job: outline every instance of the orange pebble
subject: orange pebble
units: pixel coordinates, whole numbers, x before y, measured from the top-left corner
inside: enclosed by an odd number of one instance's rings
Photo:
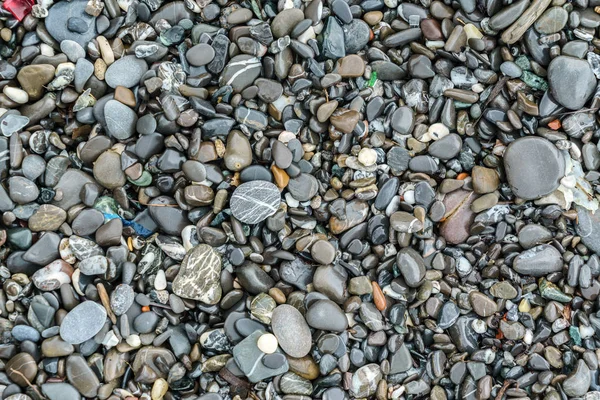
[[[464,172],[458,175],[456,179],[458,180],[462,180],[466,179],[469,175],[468,173]]]
[[[373,281],[372,282],[373,296],[374,302],[378,310],[382,311],[385,310],[386,306],[387,306],[385,296],[377,282]]]
[[[148,312],[150,311],[150,307],[148,306],[144,306],[141,308],[142,312]]]
[[[557,130],[561,128],[561,122],[557,119],[556,119],[548,123],[548,127],[553,130]]]

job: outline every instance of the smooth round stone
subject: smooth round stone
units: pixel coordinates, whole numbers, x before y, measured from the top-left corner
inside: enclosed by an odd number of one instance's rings
[[[462,141],[461,137],[457,134],[453,133],[443,137],[440,139],[434,142],[429,146],[428,151],[431,156],[439,158],[442,160],[448,160],[453,158],[457,156],[462,148]]]
[[[133,304],[135,296],[135,293],[133,289],[130,285],[120,284],[115,288],[111,294],[110,298],[110,302],[111,308],[114,314],[118,316],[125,314]]]
[[[283,10],[276,15],[273,19],[271,23],[271,29],[274,37],[279,38],[290,34],[294,27],[300,22],[304,19],[304,13],[300,9],[294,8]]]
[[[336,303],[330,300],[316,300],[309,308],[306,314],[306,320],[309,326],[317,329],[329,331],[340,332],[346,330],[348,326],[348,322],[345,315]]]
[[[252,149],[248,138],[240,131],[234,130],[229,133],[227,140],[227,144],[224,156],[225,166],[232,171],[241,171],[252,164]]]
[[[530,136],[515,140],[509,145],[504,154],[504,165],[508,182],[514,194],[523,199],[529,200],[536,199],[551,193],[558,188],[565,173],[565,164],[563,156],[553,144],[546,139]]]
[[[94,173],[94,177],[99,184],[108,189],[114,189],[122,187],[126,183],[126,179],[125,175],[121,169],[121,158],[119,154],[111,150],[107,150],[99,156],[94,165],[93,171]]]
[[[287,188],[289,192],[296,200],[301,201],[307,201],[313,198],[316,194],[318,190],[318,183],[316,178],[312,175],[305,173],[301,173],[300,175],[290,180]]]
[[[252,181],[241,184],[237,187],[232,196],[230,202],[230,206],[233,216],[243,223],[252,224],[256,224],[264,220],[275,213],[279,207],[281,196],[278,188],[274,184],[264,181]]]
[[[186,52],[186,57],[189,63],[194,66],[202,66],[208,64],[213,60],[215,56],[215,51],[210,45],[203,43],[195,45]]]
[[[569,15],[567,11],[562,7],[556,6],[550,8],[546,10],[534,24],[534,28],[541,34],[547,35],[559,32],[564,28],[567,23]]]
[[[8,179],[9,194],[11,199],[18,204],[26,204],[30,202],[35,201],[39,195],[39,189],[35,183],[26,178],[18,176],[15,176]]]
[[[139,59],[133,55],[128,55],[119,59],[109,66],[105,74],[105,81],[111,88],[115,88],[118,86],[122,86],[127,88],[131,88],[137,85],[142,77],[148,71],[148,65],[143,59]]]
[[[133,323],[133,327],[138,333],[142,334],[149,333],[154,331],[159,321],[159,316],[155,313],[151,311],[147,311],[149,312],[144,312],[139,315],[134,319]]]
[[[496,302],[482,293],[477,291],[472,291],[469,295],[469,299],[472,307],[476,314],[482,317],[488,317],[492,315],[497,312],[497,307]]]
[[[105,323],[107,314],[105,308],[98,304],[92,301],[85,301],[74,308],[65,316],[60,326],[60,337],[66,342],[72,344],[80,344],[93,337],[101,330]]]
[[[130,138],[135,132],[138,119],[136,114],[132,109],[120,102],[115,100],[109,100],[104,107],[104,116],[107,129],[110,135],[119,140],[124,140]]]
[[[417,251],[412,248],[404,248],[397,254],[397,264],[406,283],[410,287],[419,287],[422,283],[425,276],[425,265],[422,256]]]
[[[311,254],[314,260],[320,264],[325,265],[330,264],[334,261],[335,257],[335,249],[333,245],[329,242],[325,240],[318,240],[312,245],[311,250]]]
[[[282,169],[288,168],[291,164],[293,160],[293,155],[286,145],[278,140],[273,142],[272,149],[272,153],[273,159],[278,167]]]
[[[534,247],[523,252],[516,257],[513,263],[513,269],[520,274],[538,277],[544,276],[550,273],[561,271],[563,267],[563,261],[560,252],[550,245],[544,245],[546,244]]]
[[[548,82],[551,94],[558,103],[571,110],[577,110],[583,107],[594,92],[596,86],[597,80],[588,62],[577,58],[566,56],[559,56],[552,60],[548,68]]]
[[[22,387],[26,387],[33,382],[38,371],[37,363],[30,354],[23,352],[12,357],[5,365],[5,370],[10,380]]]
[[[500,69],[503,74],[511,78],[517,78],[521,76],[522,74],[522,69],[515,63],[511,61],[505,61],[500,65]]]
[[[545,243],[551,241],[553,236],[550,230],[545,227],[541,225],[535,224],[527,224],[519,231],[518,236],[519,244],[525,249],[529,249],[537,245]]]
[[[30,326],[26,325],[16,325],[11,331],[12,337],[21,342],[27,340],[33,342],[38,342],[40,339],[40,335],[38,331],[34,328]]]
[[[273,311],[271,321],[271,326],[274,334],[278,339],[280,347],[289,355],[296,358],[304,357],[310,352],[312,339],[309,327],[301,313],[295,307],[285,304],[277,306]]]
[[[157,127],[157,122],[153,115],[147,114],[138,119],[136,123],[136,132],[142,135],[147,135],[151,134],[155,132]]]
[[[278,82],[274,80],[262,78],[258,78],[254,83],[258,88],[257,97],[266,103],[273,103],[282,96],[283,92],[283,86]]]
[[[257,343],[257,347],[263,352],[267,354],[273,354],[277,350],[278,342],[276,337],[273,334],[267,333],[259,337]]]

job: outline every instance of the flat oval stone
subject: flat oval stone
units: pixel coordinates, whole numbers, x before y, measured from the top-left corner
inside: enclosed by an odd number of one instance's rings
[[[98,304],[92,301],[85,301],[74,308],[65,316],[60,326],[60,337],[66,342],[72,344],[79,344],[95,336],[102,328],[105,322],[107,314],[105,308]]]
[[[551,193],[559,187],[560,181],[565,173],[565,162],[563,156],[549,140],[539,137],[528,136],[516,140],[509,145],[504,154],[504,165],[509,185],[516,196],[528,200],[536,199]]]
[[[532,248],[523,252],[516,257],[513,263],[513,269],[520,274],[538,277],[544,276],[550,273],[561,271],[563,267],[563,261],[560,252],[550,245],[543,244]]]
[[[337,304],[330,300],[316,300],[309,308],[306,314],[306,320],[308,325],[316,329],[338,332],[344,331],[348,326],[348,322],[344,313]]]
[[[274,334],[277,338],[280,347],[288,354],[293,357],[298,358],[303,357],[310,352],[312,339],[310,329],[301,313],[294,307],[286,304],[282,304],[274,309],[272,314],[271,325]]]
[[[109,66],[105,74],[105,81],[111,88],[115,88],[118,86],[122,86],[129,88],[136,86],[148,69],[148,66],[145,60],[139,59],[133,55],[125,56],[119,59]]]
[[[196,66],[201,66],[205,65],[209,63],[213,60],[215,56],[215,51],[210,45],[203,43],[194,46],[187,51],[186,56],[191,65]]]
[[[243,223],[252,224],[256,224],[264,220],[275,213],[279,207],[281,199],[281,195],[277,186],[272,183],[264,181],[252,181],[241,184],[234,192],[230,201],[230,206],[233,216]]]
[[[38,371],[37,363],[29,353],[22,352],[14,356],[6,363],[5,368],[6,373],[11,380],[22,387],[26,387],[32,383]]]
[[[560,31],[564,28],[567,23],[569,14],[563,7],[556,6],[548,9],[541,15],[539,19],[535,22],[534,27],[540,34],[544,34],[546,35],[555,33]]]

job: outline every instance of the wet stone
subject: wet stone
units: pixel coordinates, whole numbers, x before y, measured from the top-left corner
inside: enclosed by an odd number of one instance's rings
[[[106,310],[98,304],[92,301],[86,301],[77,306],[68,313],[63,320],[60,326],[60,334],[62,339],[68,343],[75,344],[80,344],[96,335],[104,325],[106,317]]]
[[[535,199],[548,194],[557,189],[565,172],[564,159],[557,149],[550,141],[537,137],[528,137],[519,139],[509,145],[504,155],[504,164],[508,181],[514,194],[524,199]]]
[[[274,184],[263,181],[252,181],[240,185],[235,191],[231,199],[231,209],[234,216],[239,220],[245,223],[255,224],[264,220],[275,213],[279,207],[280,197],[279,189]]]

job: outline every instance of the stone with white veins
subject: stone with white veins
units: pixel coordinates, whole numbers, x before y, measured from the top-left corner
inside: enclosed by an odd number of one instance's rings
[[[66,342],[72,344],[79,344],[94,337],[104,326],[107,314],[106,309],[96,302],[90,301],[85,301],[74,308],[65,316],[60,326],[60,337]]]
[[[200,244],[188,252],[183,261],[177,277],[173,280],[173,292],[180,297],[200,301],[207,304],[216,304],[221,300],[222,290],[220,283],[221,263],[220,255],[210,246],[206,244]]]
[[[279,190],[276,185],[266,181],[252,181],[240,185],[234,192],[230,201],[230,206],[233,216],[243,223],[252,224],[257,224],[272,215],[278,210],[281,199],[281,195]]]

